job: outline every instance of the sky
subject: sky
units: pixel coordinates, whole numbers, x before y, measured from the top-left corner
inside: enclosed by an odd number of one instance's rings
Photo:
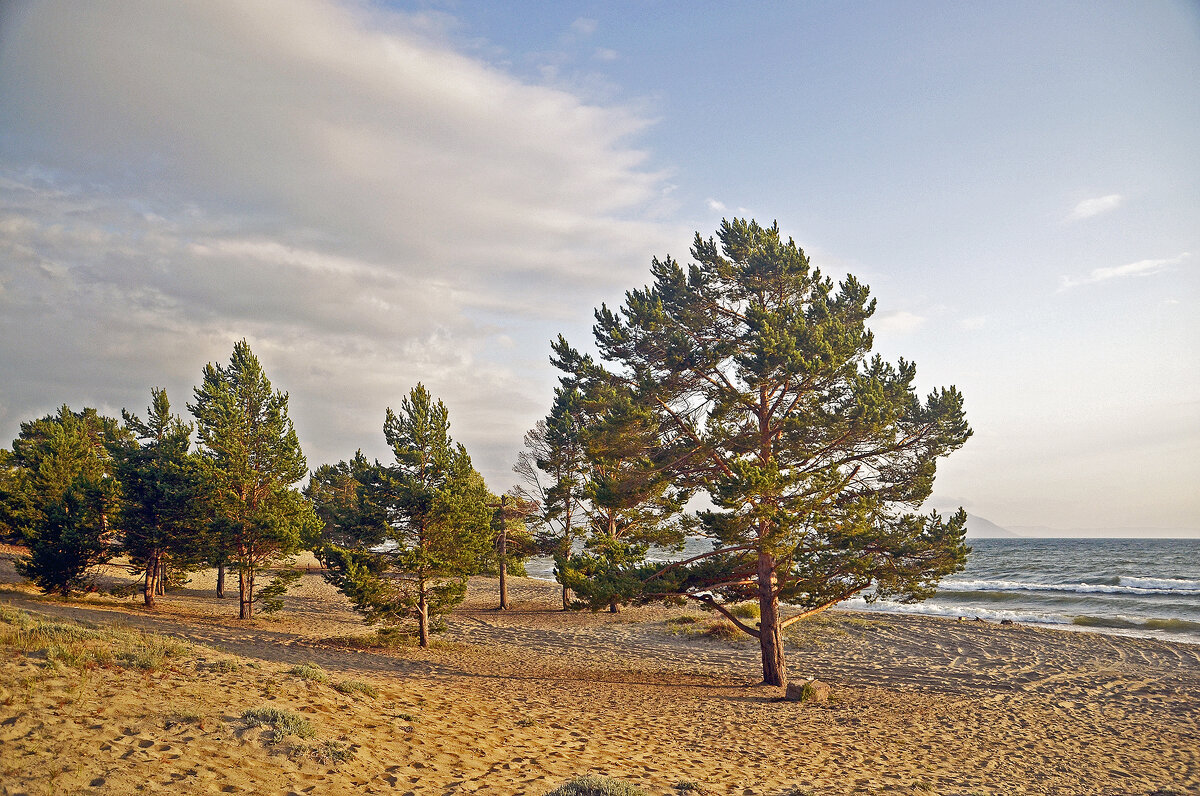
[[[246,338],[277,388],[283,389],[311,467],[364,453],[386,459],[382,418],[419,380],[448,405],[453,430],[495,492],[509,488],[523,433],[547,413],[555,380],[548,342],[559,333],[587,348],[593,308],[647,282],[652,256],[687,259],[693,234],[712,235],[723,217],[777,221],[827,275],[855,274],[877,297],[876,350],[917,362],[920,392],[954,383],[963,393],[975,437],[940,465],[934,498],[1006,526],[1143,529],[1129,533],[1200,535],[1200,12],[1197,2],[569,2],[368,2],[364,0],[95,0],[0,1],[0,445],[16,437],[21,423],[64,405],[144,412],[157,385],[183,413],[206,362],[227,363],[235,341]]]

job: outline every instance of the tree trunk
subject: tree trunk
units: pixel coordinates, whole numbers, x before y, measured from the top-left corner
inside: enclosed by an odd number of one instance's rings
[[[569,590],[565,584],[562,587],[562,606],[564,611],[569,610]]]
[[[506,529],[502,529],[499,537],[498,552],[499,572],[500,610],[508,610],[510,607],[508,596],[506,577],[507,551],[507,536]]]
[[[253,592],[253,585],[254,579],[252,571],[247,571],[246,567],[242,567],[239,571],[239,619],[252,619]]]
[[[143,587],[144,604],[148,608],[154,609],[156,605],[155,597],[157,593],[157,589],[159,576],[159,557],[156,552],[146,563],[145,570],[145,579]]]
[[[217,565],[217,572],[216,595],[219,598],[225,598],[225,565],[223,561]]]
[[[428,617],[428,608],[425,589],[425,585],[423,582],[418,584],[418,619],[419,643],[422,648],[428,648],[429,644]]]
[[[615,599],[610,602],[609,607],[609,612],[614,614],[619,613],[620,608],[618,603]]]
[[[763,674],[763,684],[771,686],[786,686],[787,681],[777,596],[775,592],[776,583],[775,562],[769,553],[760,552],[758,556],[758,571],[760,622],[760,645]]]
[[[167,578],[167,562],[160,557],[158,568],[158,575],[156,581],[156,596],[165,596],[165,586]]]

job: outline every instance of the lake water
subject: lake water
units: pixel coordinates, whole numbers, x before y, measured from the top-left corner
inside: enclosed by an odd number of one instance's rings
[[[921,603],[909,605],[853,599],[840,605],[846,609],[975,618],[996,622],[1006,619],[1019,623],[1151,637],[1200,644],[1200,539],[1021,539],[969,539],[972,550],[965,570],[943,579],[936,596]],[[529,575],[553,580],[552,561],[530,561]],[[694,539],[679,558],[708,548],[706,540]]]

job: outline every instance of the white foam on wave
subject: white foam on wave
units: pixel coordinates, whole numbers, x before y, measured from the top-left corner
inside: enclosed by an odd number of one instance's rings
[[[1053,584],[1003,580],[943,580],[940,591],[981,592],[993,591],[1012,592],[1018,591],[1093,594],[1110,594],[1135,596],[1170,595],[1200,595],[1200,583],[1183,580],[1121,577],[1119,585],[1082,583],[1066,584]]]
[[[1156,578],[1123,576],[1118,579],[1122,585],[1149,590],[1162,590],[1182,592],[1195,592],[1200,593],[1200,582],[1173,578]]]
[[[934,616],[971,619],[979,618],[987,621],[998,622],[1004,620],[1032,624],[1069,625],[1073,619],[1064,615],[997,609],[989,609],[969,606],[946,605],[931,603],[920,603],[908,604],[884,601],[882,600],[871,603],[860,597],[856,597],[842,603],[838,606],[847,610]]]

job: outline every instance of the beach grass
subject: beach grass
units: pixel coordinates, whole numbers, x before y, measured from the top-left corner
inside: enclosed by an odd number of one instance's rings
[[[99,667],[117,667],[151,672],[161,670],[173,661],[191,651],[191,645],[177,639],[118,626],[95,627],[73,622],[41,617],[0,605],[0,645],[43,659],[48,666],[75,669],[89,669]]]

